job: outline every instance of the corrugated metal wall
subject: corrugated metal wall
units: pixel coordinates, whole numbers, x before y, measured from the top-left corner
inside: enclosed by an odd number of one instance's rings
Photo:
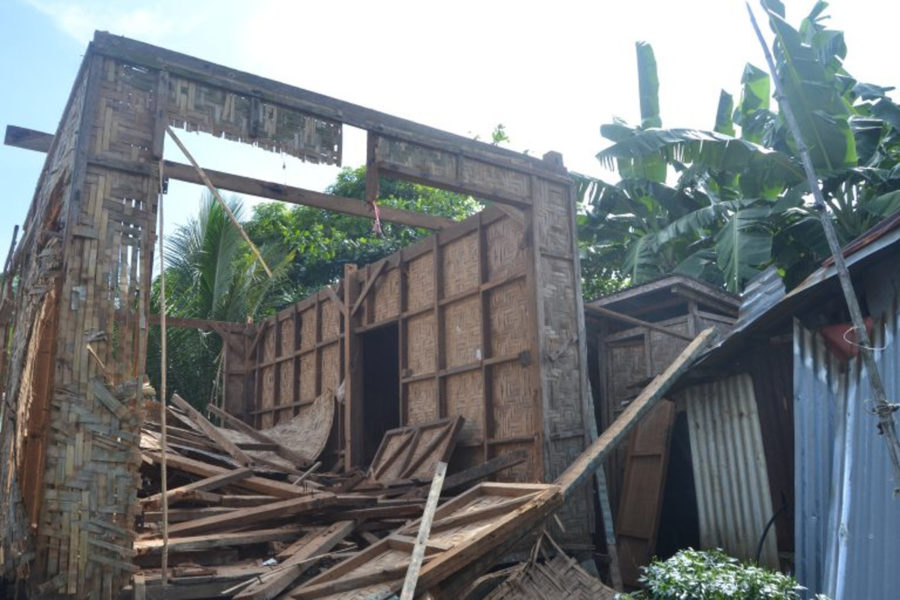
[[[825,593],[835,599],[877,599],[896,598],[900,593],[900,500],[892,498],[892,491],[898,483],[891,480],[891,471],[883,436],[877,435],[876,418],[867,413],[865,405],[873,396],[858,358],[845,365],[829,353],[821,336],[795,323],[794,356],[796,535],[796,572],[799,581],[814,593]],[[877,277],[881,295],[881,311],[869,303],[873,313],[887,314],[876,324],[875,345],[884,348],[876,354],[889,399],[900,400],[900,350],[897,345],[900,330],[897,288]],[[883,293],[885,289],[892,290],[886,299]]]
[[[692,386],[682,393],[687,410],[690,432],[692,459],[699,516],[701,545],[705,548],[722,548],[729,554],[745,560],[755,560],[758,544],[767,523],[773,515],[768,475],[753,384],[750,375],[740,374],[711,383]],[[772,528],[765,541],[760,561],[763,565],[778,568],[776,534]]]

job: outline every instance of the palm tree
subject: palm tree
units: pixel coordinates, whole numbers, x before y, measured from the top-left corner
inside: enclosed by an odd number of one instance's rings
[[[286,268],[293,256],[282,247],[264,246],[260,249],[269,265],[273,265],[273,277],[269,277],[255,259],[223,208],[209,193],[203,198],[198,216],[179,228],[166,241],[165,268],[161,276],[166,278],[166,311],[169,316],[236,322],[258,319],[271,313],[277,308],[289,302],[285,276]],[[212,399],[221,362],[221,340],[217,334],[189,329],[170,328],[168,332],[169,387],[200,407]],[[160,365],[158,328],[153,328],[148,344],[148,373],[154,385],[158,382]],[[159,277],[154,283],[151,298],[151,309],[158,313],[161,306]],[[240,220],[243,212],[240,200],[233,197],[227,201],[231,212]]]

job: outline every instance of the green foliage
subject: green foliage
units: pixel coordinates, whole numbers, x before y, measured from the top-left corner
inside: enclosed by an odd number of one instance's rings
[[[637,284],[676,270],[740,293],[748,280],[774,263],[791,286],[801,280],[829,254],[822,230],[808,197],[808,188],[795,141],[788,132],[781,115],[770,110],[771,84],[768,73],[750,64],[743,70],[740,104],[735,108],[728,92],[721,93],[713,131],[660,128],[656,101],[655,64],[650,50],[638,44],[638,60],[642,125],[635,128],[617,119],[601,128],[601,134],[614,143],[596,156],[606,167],[615,167],[622,180],[614,184],[586,177],[579,180],[582,202],[579,220],[581,253],[596,263],[617,265],[612,275]],[[855,82],[841,66],[847,50],[841,33],[823,27],[825,3],[818,3],[797,30],[784,22],[782,5],[776,0],[765,0],[765,5],[774,34],[778,76],[784,81],[788,100],[800,119],[804,137],[820,175],[828,209],[842,243],[847,242],[900,209],[900,108],[887,94],[888,88]]]
[[[664,562],[656,561],[643,569],[641,580],[646,590],[625,597],[633,600],[799,600],[802,588],[792,577],[756,566],[744,564],[718,550],[704,551],[683,550]]]
[[[345,263],[363,264],[375,261],[430,233],[426,230],[383,223],[382,234],[373,233],[373,220],[300,206],[291,207],[275,202],[258,205],[244,227],[274,272],[269,278],[219,204],[207,194],[197,217],[167,236],[165,270],[167,310],[168,316],[237,322],[260,320],[303,298],[340,277]],[[221,357],[221,341],[218,334],[170,327],[168,334],[168,393],[177,392],[200,409],[217,394],[216,383]],[[482,207],[469,197],[384,178],[380,182],[379,204],[462,220]],[[365,196],[365,169],[343,169],[327,192],[362,200]],[[147,368],[152,384],[158,388],[160,375],[160,348],[159,327],[153,327],[149,335]],[[151,312],[160,312],[160,277],[156,278],[151,293]],[[239,198],[228,200],[232,212],[241,220],[243,212]]]
[[[211,195],[205,194],[199,215],[167,237],[165,251],[166,312],[169,316],[238,322],[258,318],[269,311],[270,307],[284,303],[284,285],[292,255],[281,248],[263,245],[259,249],[274,272],[271,279],[256,260],[221,206]],[[177,392],[198,407],[202,407],[213,397],[221,348],[220,337],[213,333],[181,328],[171,328],[168,332],[167,359],[167,392]],[[147,369],[151,382],[158,389],[160,381],[160,332],[158,327],[152,327],[149,335]],[[160,313],[161,282],[158,276],[151,289],[151,312]],[[240,220],[242,213],[240,199],[233,197],[228,200],[229,207]]]
[[[268,203],[255,206],[254,214],[245,227],[254,243],[284,248],[293,254],[289,265],[283,306],[275,305],[273,310],[301,299],[340,278],[345,263],[365,264],[378,260],[431,233],[427,230],[382,222],[382,234],[373,232],[373,220],[303,206],[289,207],[281,203]],[[379,205],[388,206],[461,220],[480,210],[480,204],[469,197],[403,181],[379,178]],[[363,200],[365,196],[365,167],[354,169],[345,169],[340,172],[335,183],[327,189],[327,193]]]

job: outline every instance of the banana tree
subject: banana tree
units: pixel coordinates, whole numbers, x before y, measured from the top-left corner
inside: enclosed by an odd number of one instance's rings
[[[618,120],[601,128],[601,134],[615,144],[596,155],[606,167],[615,167],[622,179],[616,185],[585,177],[580,182],[583,193],[582,238],[583,254],[599,251],[617,262],[620,280],[637,283],[674,270],[717,283],[736,293],[760,270],[775,263],[790,282],[800,279],[828,253],[820,227],[806,200],[807,186],[794,141],[779,115],[770,109],[771,84],[766,72],[750,64],[743,70],[741,100],[736,108],[729,93],[721,93],[713,131],[662,128],[660,119],[648,119],[644,107],[656,107],[656,88],[642,82],[656,82],[656,66],[649,46],[638,45],[638,68],[641,87],[642,125],[634,128]],[[815,139],[813,155],[829,196],[829,209],[845,242],[881,219],[900,209],[900,169],[897,165],[900,154],[900,109],[880,86],[857,84],[841,67],[846,48],[841,34],[822,26],[824,3],[819,3],[796,31],[775,10],[771,19],[776,42],[779,76],[792,82],[785,87],[793,104],[812,112],[803,121],[805,139]]]

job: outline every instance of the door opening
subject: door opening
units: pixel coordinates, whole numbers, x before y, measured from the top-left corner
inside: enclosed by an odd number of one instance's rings
[[[386,431],[400,426],[399,338],[398,325],[392,324],[362,334],[362,372],[363,441],[362,445],[363,457],[363,464],[369,465]]]

